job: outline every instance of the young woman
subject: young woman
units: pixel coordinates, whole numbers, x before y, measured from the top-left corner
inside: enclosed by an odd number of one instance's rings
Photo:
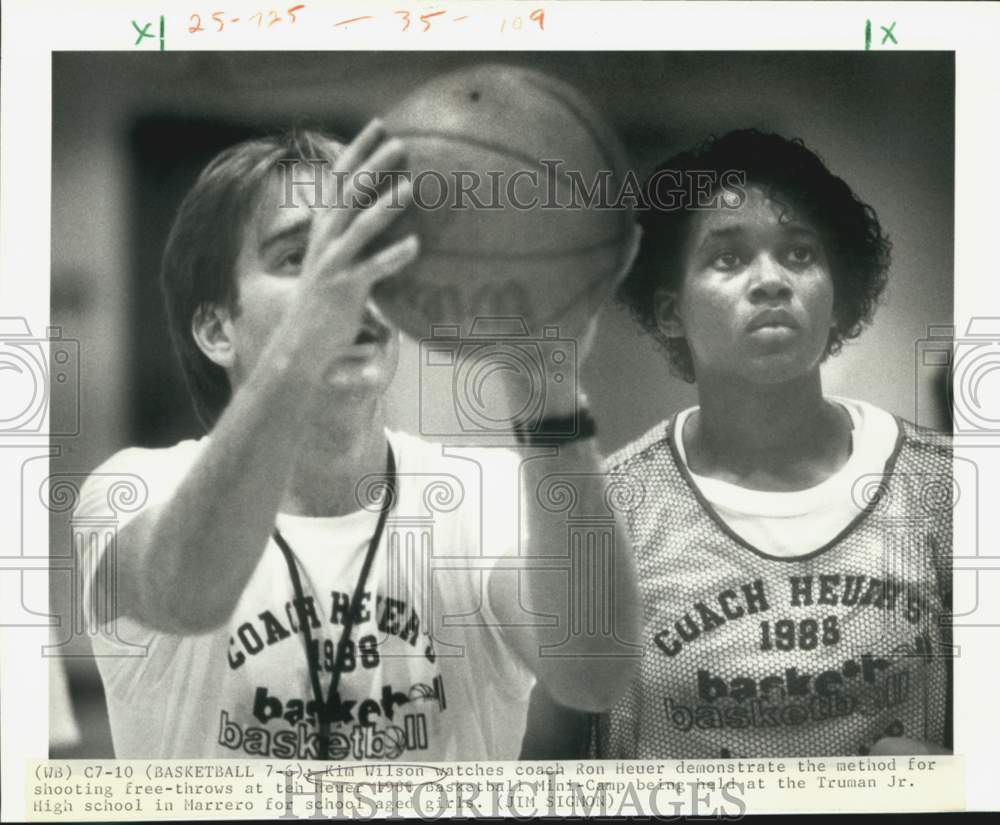
[[[608,459],[613,472],[631,475],[645,486],[642,506],[627,516],[644,605],[644,655],[640,676],[612,711],[598,719],[595,755],[601,758],[779,757],[942,751],[950,747],[950,649],[944,620],[950,604],[951,508],[932,492],[951,489],[950,441],[863,401],[824,395],[820,364],[868,324],[886,280],[890,248],[876,215],[800,141],[746,129],[730,133],[666,161],[648,182],[652,208],[643,215],[644,248],[619,293],[642,325],[662,344],[675,371],[698,386],[698,406],[678,413]],[[683,203],[673,189],[696,174],[699,181],[716,181],[716,190]]]

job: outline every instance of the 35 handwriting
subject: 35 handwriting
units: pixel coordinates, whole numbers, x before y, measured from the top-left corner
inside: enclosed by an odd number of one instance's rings
[[[392,12],[398,23],[400,32],[414,31],[419,32],[429,32],[435,23],[440,24],[446,22],[457,23],[469,20],[469,15],[461,15],[448,18],[444,18],[448,13],[446,9],[435,9],[419,14],[411,10],[399,9]],[[334,28],[344,28],[377,19],[375,15],[363,15],[334,22]],[[510,19],[504,17],[500,24],[500,31],[504,33],[507,29],[520,30],[524,25],[524,19],[520,16],[516,16]],[[543,8],[538,8],[531,11],[527,16],[529,21],[537,25],[540,30],[544,31],[545,12]]]

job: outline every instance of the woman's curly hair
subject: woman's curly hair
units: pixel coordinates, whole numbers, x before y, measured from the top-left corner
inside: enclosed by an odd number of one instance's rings
[[[845,340],[854,339],[870,323],[887,278],[892,247],[873,208],[860,200],[843,180],[830,172],[819,157],[799,139],[789,140],[778,135],[747,128],[711,138],[694,149],[677,154],[660,165],[646,182],[647,190],[668,175],[681,180],[690,179],[694,173],[708,173],[708,179],[718,182],[728,173],[738,173],[745,184],[762,186],[769,197],[792,208],[818,230],[830,265],[834,286],[835,327],[831,331],[825,355],[837,354]],[[705,209],[663,208],[663,201],[646,192],[650,206],[638,218],[645,236],[634,267],[618,289],[618,299],[630,309],[635,319],[665,347],[673,370],[688,383],[695,380],[692,356],[686,339],[665,337],[656,326],[654,294],[660,287],[678,292],[683,278],[685,246],[692,218]]]

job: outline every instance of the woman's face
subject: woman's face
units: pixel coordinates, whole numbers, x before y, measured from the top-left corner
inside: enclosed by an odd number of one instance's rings
[[[657,291],[657,318],[660,331],[669,337],[684,336],[691,351],[697,380],[728,378],[767,384],[791,381],[817,369],[825,353],[834,319],[834,287],[829,264],[817,230],[785,205],[769,199],[762,188],[751,185],[740,208],[721,208],[703,212],[693,218],[683,258],[683,277],[680,292]]]

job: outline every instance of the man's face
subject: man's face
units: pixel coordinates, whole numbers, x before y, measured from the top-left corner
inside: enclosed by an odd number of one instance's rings
[[[258,207],[249,220],[235,265],[235,280],[237,289],[236,308],[231,320],[233,346],[235,359],[230,378],[237,386],[246,380],[285,313],[290,307],[301,276],[313,216],[316,210],[308,205],[314,196],[308,187],[293,187],[294,208],[280,208],[280,203],[287,203],[278,176],[273,174]],[[354,344],[330,364],[325,380],[333,390],[382,394],[391,382],[397,364],[399,344],[397,332],[370,303],[359,323]]]
[[[701,213],[693,219],[685,252],[682,290],[671,300],[658,299],[661,330],[668,335],[682,334],[688,340],[698,381],[711,377],[766,383],[790,381],[817,369],[825,353],[834,316],[834,287],[828,262],[815,227],[801,219],[786,205],[769,200],[760,187],[750,186],[744,203],[739,209],[716,209]],[[676,323],[664,323],[669,313]]]

